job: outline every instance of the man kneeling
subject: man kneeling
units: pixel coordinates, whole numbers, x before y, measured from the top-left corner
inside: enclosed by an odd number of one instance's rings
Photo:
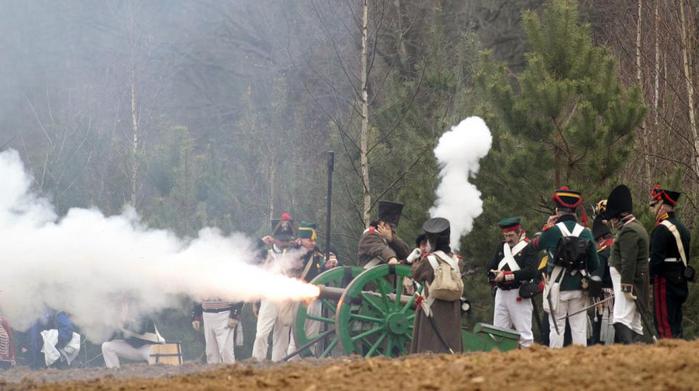
[[[124,320],[121,329],[116,333],[116,337],[109,341],[103,343],[101,348],[106,367],[109,368],[120,368],[120,358],[136,361],[147,361],[151,364],[151,348],[153,344],[161,344],[166,343],[164,339],[159,333],[153,320],[149,318],[142,318],[130,320]],[[122,312],[128,314],[128,310]]]

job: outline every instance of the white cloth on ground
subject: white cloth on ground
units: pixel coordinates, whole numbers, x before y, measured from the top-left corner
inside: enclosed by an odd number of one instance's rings
[[[63,355],[65,358],[69,366],[78,355],[80,350],[80,344],[81,338],[79,334],[73,332],[71,340],[61,349],[57,349],[56,345],[58,342],[58,330],[56,329],[42,330],[40,334],[43,340],[43,346],[40,352],[44,353],[46,367],[49,367],[55,363]]]

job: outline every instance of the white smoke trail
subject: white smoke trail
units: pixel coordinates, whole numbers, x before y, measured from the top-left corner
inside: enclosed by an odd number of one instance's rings
[[[251,264],[255,253],[252,241],[239,234],[224,236],[217,229],[204,228],[196,239],[182,240],[169,231],[150,229],[141,224],[135,212],[131,209],[118,216],[105,216],[96,209],[71,208],[63,218],[58,218],[49,202],[30,192],[31,178],[26,174],[18,154],[13,151],[0,152],[0,177],[3,181],[0,198],[0,311],[16,328],[24,329],[48,307],[69,312],[76,323],[91,340],[98,341],[109,336],[119,325],[122,298],[129,297],[132,312],[147,314],[176,305],[183,295],[198,300],[213,296],[234,301],[250,301],[265,298],[275,300],[308,298],[317,295],[317,288]],[[298,254],[291,254],[284,262],[297,258]]]
[[[460,238],[472,230],[473,220],[482,213],[482,202],[480,198],[481,192],[467,180],[476,175],[479,169],[479,160],[487,155],[492,143],[492,136],[484,121],[480,118],[474,116],[465,119],[442,135],[434,152],[440,166],[440,176],[441,180],[436,191],[436,199],[435,204],[430,210],[431,217],[443,217],[449,219],[451,226],[451,246],[458,251]]]

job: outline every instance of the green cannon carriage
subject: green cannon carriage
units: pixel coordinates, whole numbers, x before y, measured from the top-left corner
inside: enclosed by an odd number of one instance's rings
[[[400,265],[380,265],[366,270],[360,267],[347,266],[334,268],[317,276],[311,283],[320,286],[320,297],[310,304],[300,303],[297,309],[293,325],[293,333],[298,350],[287,358],[296,355],[322,357],[356,354],[367,357],[378,356],[397,357],[408,353],[412,338],[416,295],[404,294],[403,280],[411,276],[410,266]],[[462,330],[464,351],[512,350],[517,347],[519,335],[515,332],[480,323],[472,331]]]

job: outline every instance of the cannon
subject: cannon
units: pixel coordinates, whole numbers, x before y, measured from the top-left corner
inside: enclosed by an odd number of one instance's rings
[[[321,295],[312,303],[299,303],[292,326],[297,351],[288,355],[287,359],[296,355],[322,357],[357,354],[367,357],[383,355],[389,357],[405,356],[409,351],[412,338],[416,295],[404,294],[403,280],[412,276],[410,266],[384,264],[368,269],[355,266],[346,266],[330,269],[317,276],[311,283],[319,286]],[[462,330],[464,350],[471,351],[491,350],[494,346],[502,350],[516,349],[519,335],[514,331],[498,329],[489,325],[477,324],[473,332]],[[418,287],[418,295],[422,288]]]

